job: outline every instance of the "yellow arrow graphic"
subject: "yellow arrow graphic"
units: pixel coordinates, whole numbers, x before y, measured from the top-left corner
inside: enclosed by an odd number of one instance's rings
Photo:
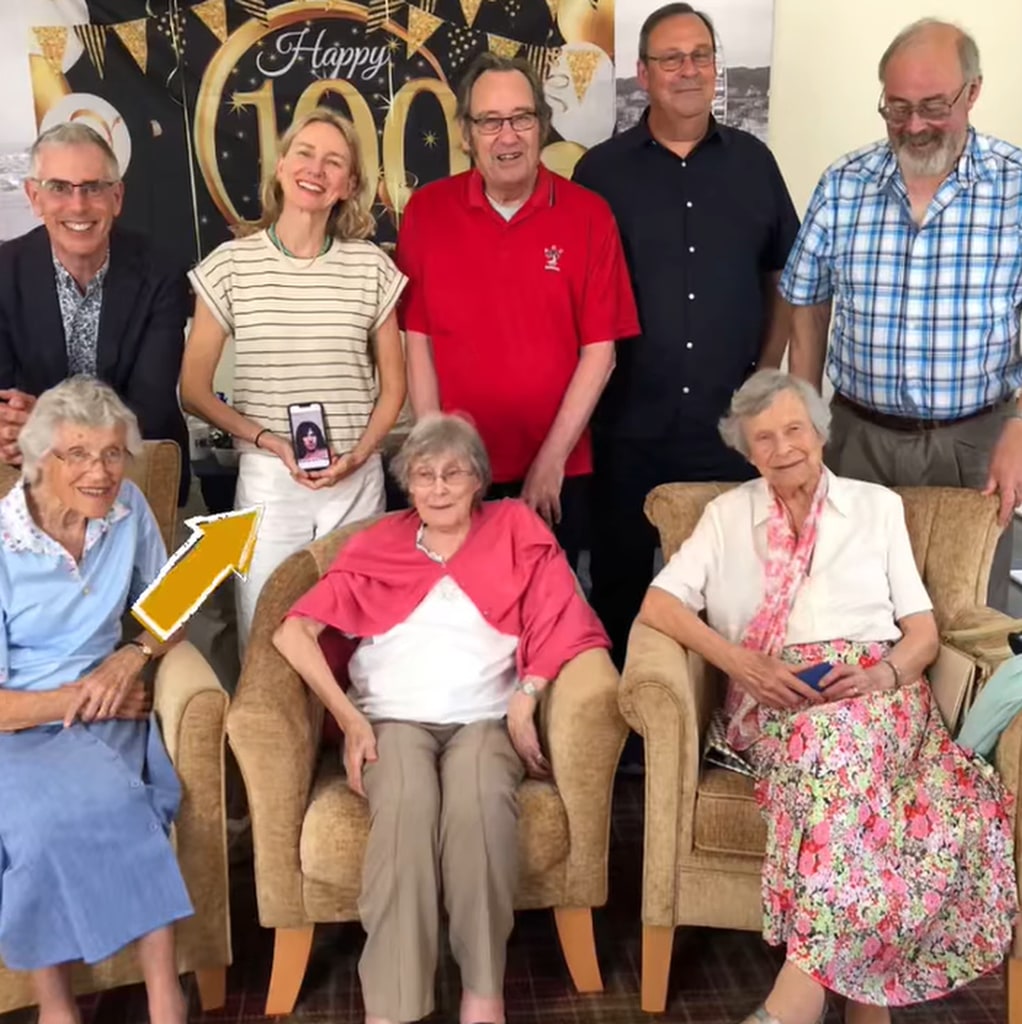
[[[146,589],[132,607],[132,615],[161,642],[166,640],[182,626],[233,570],[243,580],[248,571],[262,514],[261,506],[222,514],[188,519],[185,524],[193,531],[191,537],[169,559],[157,577]]]

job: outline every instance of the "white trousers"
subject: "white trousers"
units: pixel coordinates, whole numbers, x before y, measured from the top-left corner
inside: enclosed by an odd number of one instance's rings
[[[273,571],[290,555],[312,541],[343,525],[382,513],[385,507],[384,477],[381,458],[376,454],[361,468],[332,487],[312,490],[294,481],[283,463],[274,456],[246,453],[241,455],[235,504],[236,510],[261,505],[263,512],[247,580],[235,580],[239,650],[243,656],[260,592]]]

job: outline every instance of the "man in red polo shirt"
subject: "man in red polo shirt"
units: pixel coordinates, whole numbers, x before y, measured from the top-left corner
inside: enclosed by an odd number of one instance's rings
[[[473,170],[432,183],[416,192],[406,208],[399,233],[396,261],[410,279],[401,309],[406,345],[410,396],[416,417],[438,410],[464,412],[472,418],[486,444],[494,471],[490,497],[520,496],[551,524],[574,565],[585,540],[589,481],[592,468],[588,421],[613,369],[615,341],[639,334],[637,314],[617,226],[603,198],[545,169],[539,160],[552,114],[530,64],[482,53],[465,74],[459,89],[458,114]]]

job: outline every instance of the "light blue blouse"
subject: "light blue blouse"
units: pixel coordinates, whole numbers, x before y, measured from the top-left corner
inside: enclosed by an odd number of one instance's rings
[[[83,677],[114,651],[122,636],[122,614],[156,576],[166,560],[166,550],[155,519],[138,487],[126,479],[106,518],[88,521],[83,555],[78,565],[66,550],[37,526],[28,511],[23,481],[16,484],[0,502],[0,679],[0,685],[11,690],[45,692]]]

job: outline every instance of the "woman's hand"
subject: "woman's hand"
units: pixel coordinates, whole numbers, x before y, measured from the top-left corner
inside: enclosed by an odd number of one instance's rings
[[[896,677],[890,666],[882,661],[868,668],[864,668],[857,664],[840,663],[834,666],[820,681],[820,689],[824,699],[829,702],[862,696],[868,693],[896,689]]]
[[[733,656],[733,665],[729,667],[728,674],[743,690],[752,696],[760,703],[776,709],[792,708],[804,702],[821,703],[823,699],[815,690],[795,675],[790,666],[767,654],[747,648],[737,647]]]
[[[257,447],[277,457],[286,467],[294,480],[307,487],[313,487],[308,474],[298,467],[293,448],[290,442],[273,433],[268,432],[261,435]]]
[[[520,690],[516,690],[509,701],[507,711],[507,725],[510,738],[514,747],[524,764],[527,772],[532,778],[547,779],[551,774],[550,766],[540,747],[535,722],[536,698],[528,695]]]
[[[145,656],[137,646],[127,645],[114,652],[92,671],[76,682],[77,691],[64,717],[64,726],[68,727],[77,719],[86,722],[99,721],[120,717],[120,712],[136,684],[140,686],[139,676],[146,662]],[[136,707],[133,700],[128,706]]]
[[[322,470],[312,470],[308,472],[309,486],[315,489],[333,486],[341,480],[349,476],[363,466],[368,459],[355,455],[353,451],[342,455],[334,456],[330,466]]]
[[[365,797],[363,778],[363,768],[366,763],[374,763],[378,759],[375,735],[370,722],[358,711],[353,709],[343,720],[336,719],[344,735],[343,759],[349,787],[358,795]]]

